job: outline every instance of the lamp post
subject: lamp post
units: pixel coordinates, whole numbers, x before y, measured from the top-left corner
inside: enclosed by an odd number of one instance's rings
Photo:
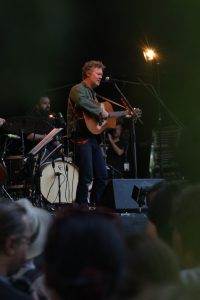
[[[156,65],[156,78],[157,94],[160,99],[160,67],[159,56],[156,50],[155,49],[146,47],[146,48],[143,49],[143,55],[146,62],[151,64],[155,63]],[[161,138],[162,140],[161,129],[161,124],[162,120],[161,111],[160,101],[158,101],[158,125],[157,123],[158,129],[158,146],[159,152],[158,156],[159,168],[159,173],[160,177],[163,177],[162,157],[162,143]]]

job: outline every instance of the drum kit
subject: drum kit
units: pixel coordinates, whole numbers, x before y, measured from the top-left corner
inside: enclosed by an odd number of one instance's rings
[[[46,137],[27,153],[25,153],[25,135],[31,132],[36,132],[45,126],[44,122],[34,117],[16,117],[8,119],[3,127],[9,133],[4,135],[3,144],[1,148],[0,171],[0,190],[1,196],[15,200],[24,197],[29,197],[33,204],[40,206],[64,204],[72,204],[75,200],[76,192],[79,175],[78,168],[73,164],[72,159],[65,151],[65,149],[61,135],[62,128],[54,128],[45,136]],[[13,140],[18,140],[20,143],[20,153],[15,153],[10,155],[10,149]],[[49,150],[48,145],[57,139],[57,144],[53,149]]]

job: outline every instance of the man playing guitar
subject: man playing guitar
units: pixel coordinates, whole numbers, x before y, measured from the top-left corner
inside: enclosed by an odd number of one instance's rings
[[[79,180],[76,195],[76,201],[79,205],[88,206],[88,187],[93,180],[93,185],[90,197],[90,203],[95,205],[99,203],[101,196],[106,184],[107,176],[106,164],[101,151],[98,140],[98,136],[90,132],[87,128],[84,120],[83,113],[85,112],[97,117],[105,119],[108,118],[109,114],[105,109],[103,105],[97,105],[98,101],[94,89],[100,85],[105,67],[100,61],[93,61],[93,60],[85,63],[82,69],[82,75],[83,81],[77,85],[73,86],[70,92],[68,101],[67,122],[67,131],[68,137],[72,139],[75,147],[75,163],[79,168]]]

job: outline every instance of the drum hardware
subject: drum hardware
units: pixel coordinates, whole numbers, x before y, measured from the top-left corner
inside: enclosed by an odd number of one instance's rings
[[[62,154],[60,155],[62,156],[60,160],[53,159],[51,163],[49,161],[54,154],[64,146],[61,144],[57,145],[49,154],[43,156],[42,150],[52,141],[52,139],[58,135],[63,128],[54,128],[50,133],[31,150],[28,154],[27,162],[31,161],[33,168],[32,197],[32,202],[42,207],[44,203],[44,199],[51,204],[57,204],[72,203],[75,199],[77,183],[78,183],[78,173],[77,168],[68,162]]]
[[[52,155],[62,148],[64,147],[62,146],[64,145],[60,144],[55,147],[57,148],[54,148],[47,156],[46,154],[46,158],[45,156],[43,160],[42,159],[40,163],[41,165],[44,164],[51,156],[52,158]]]
[[[28,133],[33,132],[40,130],[44,130],[45,126],[50,126],[48,122],[39,118],[30,116],[26,116],[20,117],[15,117],[9,118],[3,127],[6,130],[14,133],[14,134],[10,133],[6,134],[5,143],[3,148],[3,152],[1,158],[6,158],[7,166],[4,168],[0,169],[0,178],[3,171],[8,172],[4,181],[0,180],[0,184],[2,184],[6,181],[8,181],[6,185],[1,187],[4,189],[7,189],[12,192],[19,191],[26,188],[25,182],[16,182],[16,177],[20,177],[24,179],[28,177],[31,181],[31,198],[34,193],[38,197],[42,198],[41,193],[38,182],[40,182],[40,169],[42,164],[56,151],[60,149],[63,145],[58,145],[55,150],[51,153],[47,155],[45,152],[41,153],[41,152],[58,134],[64,128],[55,128],[39,143],[28,153],[28,157],[25,159],[24,133]],[[16,168],[15,164],[19,157],[15,156],[10,157],[6,156],[8,142],[10,138],[15,139],[21,139],[22,144],[20,152],[22,152],[22,156],[20,156],[21,162],[21,168]],[[20,136],[16,135],[15,133],[22,135]],[[5,175],[2,176],[5,177]]]
[[[5,185],[8,179],[8,175],[6,166],[4,161],[4,157],[6,153],[8,138],[6,138],[3,149],[0,160],[0,185],[1,195],[3,196],[4,194],[10,199],[13,201],[14,201],[13,197],[9,194],[5,187]]]
[[[78,168],[72,163],[67,162],[67,160],[62,160],[64,159],[61,158],[50,161],[52,162],[47,162],[41,166],[40,183],[41,194],[48,203],[53,204],[71,204],[75,201],[77,184],[78,184]]]
[[[11,201],[15,201],[14,200],[10,194],[9,194],[4,185],[1,185],[0,187],[2,197],[4,193]]]
[[[4,159],[1,159],[0,166],[0,184],[1,196],[5,195],[4,194],[13,201],[14,201],[12,197],[8,192],[5,187],[5,184],[7,180],[8,176],[5,164],[3,160]]]
[[[62,174],[63,173],[57,172],[55,172],[55,176],[59,177],[58,178],[58,203],[61,204],[61,182],[60,178]]]
[[[52,160],[52,166],[54,170],[55,176],[59,177],[58,178],[58,192],[59,204],[61,204],[61,185],[60,176],[63,174],[59,172],[55,172],[55,162],[53,158]],[[57,151],[63,147],[62,143],[61,145],[60,143],[56,148],[51,151],[41,163],[41,165],[45,163],[43,162],[45,162]],[[62,159],[64,162],[64,157]]]
[[[4,134],[5,137],[4,144],[1,156],[1,159],[5,159],[5,163],[9,161],[10,159],[10,162],[9,167],[6,163],[6,165],[8,176],[8,181],[10,181],[10,176],[12,176],[11,167],[10,165],[12,160],[13,161],[14,161],[19,159],[21,162],[21,166],[19,167],[23,167],[24,161],[24,153],[25,149],[24,144],[24,137],[23,128],[21,131],[21,136],[14,134],[10,133],[6,134]],[[8,148],[10,144],[9,141],[12,142],[12,140],[21,140],[21,142],[20,153],[23,155],[16,155],[6,156]],[[12,174],[16,175],[17,171],[21,170],[20,169],[20,168],[16,169],[15,168],[15,172]]]
[[[5,156],[4,159],[6,168],[7,176],[7,180],[5,184],[5,187],[8,192],[9,190],[10,195],[15,199],[22,197],[27,197],[29,193],[28,188],[27,177],[24,171],[24,159],[22,155],[11,155],[9,156]]]
[[[117,174],[121,176],[122,179],[123,177],[123,173],[118,170],[111,165],[106,165],[106,169],[111,172],[111,177],[112,179],[115,178],[115,174]]]
[[[0,184],[5,184],[7,180],[8,175],[7,172],[4,160],[2,159],[1,158],[0,165]]]

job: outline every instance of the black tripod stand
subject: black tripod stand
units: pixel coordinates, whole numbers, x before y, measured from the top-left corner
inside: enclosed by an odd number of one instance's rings
[[[135,172],[134,173],[134,178],[138,178],[138,174],[137,157],[136,140],[135,122],[135,120],[139,119],[141,123],[143,123],[142,122],[137,114],[135,110],[130,104],[128,100],[122,92],[119,87],[115,81],[112,81],[112,82],[114,86],[121,96],[122,98],[121,100],[127,110],[131,111],[132,115],[133,113],[133,118],[130,118],[130,126],[131,140],[133,156],[133,160]]]
[[[7,144],[8,140],[6,136],[6,138],[4,144],[3,150],[0,158],[0,195],[3,197],[5,194],[5,197],[10,199],[11,201],[15,201],[14,200],[10,194],[8,192],[5,187],[5,182],[7,181],[8,175],[6,170],[6,166],[4,164],[4,157],[6,153],[7,148]]]

